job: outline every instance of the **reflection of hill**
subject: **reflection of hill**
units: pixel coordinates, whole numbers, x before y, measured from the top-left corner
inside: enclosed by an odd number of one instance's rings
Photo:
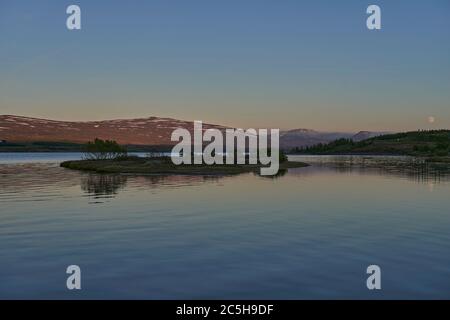
[[[47,188],[51,186],[55,188],[55,190],[62,188],[74,186],[79,184],[79,173],[68,170],[61,170],[58,164],[54,163],[24,163],[22,164],[0,164],[0,188],[2,191],[15,192],[23,192],[27,190],[38,190],[44,186]],[[14,180],[14,184],[10,182]]]

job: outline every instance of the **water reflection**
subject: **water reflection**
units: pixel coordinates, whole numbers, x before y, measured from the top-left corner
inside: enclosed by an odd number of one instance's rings
[[[203,176],[199,175],[136,175],[114,174],[96,174],[88,173],[81,176],[80,186],[83,191],[96,199],[103,199],[112,198],[118,194],[120,190],[124,189],[127,185],[129,181],[133,189],[157,190],[167,188],[179,188],[200,185],[207,183],[217,182],[221,179],[228,176],[210,175]]]
[[[175,188],[192,187],[202,185],[206,183],[217,183],[222,179],[232,179],[235,175],[147,175],[132,175],[110,174],[93,174],[91,173],[81,177],[80,188],[83,191],[95,199],[106,199],[113,198],[130,183],[133,188],[149,190],[159,190],[163,188]],[[277,175],[271,176],[262,176],[254,172],[253,175],[266,179],[278,179],[286,175],[288,171],[284,169],[279,171]],[[252,173],[244,173],[242,175],[252,174]]]
[[[323,165],[308,159],[311,167],[291,169],[272,180],[252,173],[226,177],[210,176],[150,176],[89,174],[62,168],[55,164],[0,165],[0,249],[2,260],[0,267],[0,298],[72,299],[75,295],[65,288],[65,271],[68,264],[79,264],[85,271],[86,287],[75,298],[154,299],[302,299],[389,298],[393,299],[426,298],[448,299],[450,294],[450,213],[450,185],[444,173],[438,179],[430,169],[411,174],[402,168],[402,162],[387,171],[364,159],[365,165]],[[375,296],[365,288],[365,268],[370,264],[382,265],[384,289]]]
[[[282,177],[286,175],[288,171],[288,169],[279,169],[279,171],[274,175],[262,175],[257,172],[252,173],[256,176],[257,176],[268,179],[274,179],[274,180]]]
[[[331,169],[337,172],[344,173],[352,172],[362,174],[373,174],[383,176],[403,178],[415,181],[419,183],[430,183],[437,184],[446,181],[450,181],[450,165],[446,164],[432,163],[425,162],[423,159],[404,156],[291,156],[291,160],[307,162],[316,168],[324,168]]]
[[[108,196],[117,194],[118,190],[124,187],[127,181],[127,177],[122,175],[104,175],[90,174],[86,177],[81,177],[81,189],[86,192],[97,197],[106,195]]]
[[[286,176],[289,171],[294,175],[310,175],[329,170],[340,173],[356,173],[362,175],[371,175],[386,176],[394,178],[402,178],[433,186],[442,182],[450,180],[450,172],[447,166],[443,167],[432,163],[426,163],[418,159],[407,157],[368,157],[358,156],[309,157],[293,156],[292,160],[301,161],[309,163],[311,167],[279,170],[278,174],[273,176],[262,176],[257,173],[246,173],[242,175],[251,174],[263,179],[280,179]],[[206,175],[136,175],[90,174],[81,178],[81,189],[95,198],[112,198],[131,180],[133,188],[143,188],[148,190],[166,188],[179,188],[200,185],[205,183],[216,182],[224,178],[230,178],[234,176]]]
[[[197,175],[127,175],[86,173],[60,168],[58,163],[9,163],[0,165],[0,201],[11,201],[16,198],[25,201],[44,201],[55,195],[66,196],[61,193],[62,188],[73,187],[80,188],[86,195],[95,199],[110,199],[115,197],[129,185],[131,188],[147,190],[154,192],[164,189],[170,189],[192,187],[210,183],[218,184],[223,179],[235,179],[237,176]],[[430,191],[436,185],[450,180],[450,174],[448,166],[431,163],[426,163],[418,159],[406,157],[324,156],[315,157],[311,156],[290,156],[291,160],[309,163],[311,167],[285,170],[280,170],[277,176],[261,176],[256,173],[242,174],[246,175],[252,175],[264,180],[271,179],[275,180],[282,179],[289,175],[300,176],[309,176],[325,171],[332,171],[344,174],[356,173],[362,175],[373,175],[405,179],[429,185]]]
[[[80,182],[80,172],[70,172],[62,170],[57,163],[21,163],[19,164],[0,164],[0,202],[11,202],[18,201],[22,202],[35,201],[47,201],[57,196],[63,198],[68,196],[62,190],[73,187],[78,187]]]

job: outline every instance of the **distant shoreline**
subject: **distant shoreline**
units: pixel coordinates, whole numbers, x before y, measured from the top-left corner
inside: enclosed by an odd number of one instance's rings
[[[46,152],[50,153],[73,152],[84,152],[86,144],[60,142],[9,142],[5,143],[0,143],[0,153],[13,152],[23,153],[28,152]],[[173,146],[163,145],[125,145],[128,152],[170,152]]]

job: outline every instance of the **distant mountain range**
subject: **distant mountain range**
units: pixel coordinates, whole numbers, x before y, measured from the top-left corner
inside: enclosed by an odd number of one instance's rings
[[[309,129],[294,129],[292,130],[284,131],[280,133],[280,146],[287,149],[291,148],[309,146],[315,145],[320,143],[324,144],[337,139],[344,138],[351,138],[355,133],[331,132],[321,132]]]
[[[9,142],[25,142],[36,141],[59,142],[85,143],[96,138],[115,140],[120,144],[129,145],[170,145],[174,143],[170,141],[172,131],[177,128],[185,128],[193,132],[193,122],[166,118],[153,117],[134,119],[126,119],[80,122],[51,120],[9,115],[0,115],[0,140],[5,140]],[[203,129],[213,128],[224,129],[224,126],[208,124],[203,124]]]
[[[15,142],[32,142],[36,141],[57,142],[85,143],[96,138],[115,140],[120,144],[129,145],[170,145],[174,143],[170,141],[172,131],[177,128],[185,128],[193,132],[193,122],[168,118],[153,117],[133,119],[125,119],[83,122],[79,121],[60,121],[10,115],[0,115],[0,141]],[[333,132],[323,132],[307,129],[295,129],[280,132],[280,146],[287,149],[291,148],[315,145],[319,143],[327,143],[340,138],[346,138],[358,141],[384,134],[383,132],[376,132],[362,131],[357,133]],[[203,130],[214,128],[224,130],[226,126],[211,124],[203,124]]]
[[[339,132],[321,132],[309,129],[294,129],[290,130],[281,132],[280,137],[280,143],[281,147],[286,149],[298,147],[302,147],[316,145],[320,143],[325,144],[335,140],[343,138],[350,139],[354,141],[359,141],[384,134],[387,132],[379,132],[361,131],[357,133]]]

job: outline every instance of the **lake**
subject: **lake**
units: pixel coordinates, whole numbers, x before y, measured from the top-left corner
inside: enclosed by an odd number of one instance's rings
[[[291,169],[285,174],[272,179],[251,174],[224,177],[200,176],[152,176],[106,175],[79,172],[61,168],[57,164],[64,160],[80,158],[80,154],[56,153],[0,153],[0,298],[71,299],[75,298],[124,299],[378,299],[450,299],[450,180],[447,172],[423,166],[415,159],[404,157],[290,157],[313,164],[306,168]],[[82,291],[66,290],[66,267],[75,264],[82,269]],[[366,286],[366,268],[371,264],[379,265],[382,273],[382,290],[369,291]]]

